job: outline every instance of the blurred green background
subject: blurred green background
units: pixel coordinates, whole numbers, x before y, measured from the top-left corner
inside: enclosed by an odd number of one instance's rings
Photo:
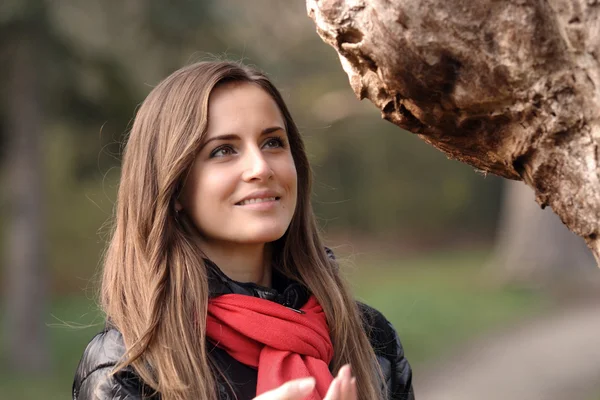
[[[318,37],[302,1],[282,2],[273,0],[235,1],[78,1],[7,0],[0,4],[0,159],[0,209],[1,264],[0,399],[56,399],[69,397],[73,374],[86,343],[104,324],[95,302],[101,254],[106,243],[118,182],[121,145],[137,107],[151,88],[172,71],[188,63],[205,59],[227,58],[258,66],[269,74],[283,94],[305,138],[315,175],[314,204],[328,244],[335,250],[359,298],[381,310],[396,327],[415,370],[426,369],[473,338],[481,337],[579,301],[587,301],[597,292],[598,272],[582,241],[567,231],[550,212],[537,209],[531,192],[521,183],[508,183],[447,158],[415,136],[382,120],[374,105],[356,100],[334,51]]]

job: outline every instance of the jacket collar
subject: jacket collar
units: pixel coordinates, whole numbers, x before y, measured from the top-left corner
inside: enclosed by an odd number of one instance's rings
[[[310,295],[308,289],[301,284],[285,276],[275,268],[273,268],[272,275],[272,288],[265,287],[251,282],[239,282],[231,279],[223,273],[215,263],[208,259],[203,259],[207,267],[209,290],[209,297],[212,298],[225,294],[239,294],[251,296],[273,301],[284,306],[295,309],[301,308],[307,301]]]

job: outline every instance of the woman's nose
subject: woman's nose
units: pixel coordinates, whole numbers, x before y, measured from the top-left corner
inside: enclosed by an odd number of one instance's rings
[[[245,162],[245,169],[243,173],[243,178],[245,181],[258,180],[267,180],[273,176],[273,171],[268,161],[263,153],[260,149],[254,149],[250,151],[247,151],[246,155],[247,155]]]

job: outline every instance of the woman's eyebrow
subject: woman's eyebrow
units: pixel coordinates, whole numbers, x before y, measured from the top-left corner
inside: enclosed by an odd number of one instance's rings
[[[241,140],[240,136],[234,133],[228,133],[230,134],[225,134],[212,137],[208,139],[201,145],[201,149],[205,147],[209,143],[213,141],[234,140]],[[283,127],[277,126],[272,126],[262,130],[260,136],[262,136],[281,130],[285,131]]]

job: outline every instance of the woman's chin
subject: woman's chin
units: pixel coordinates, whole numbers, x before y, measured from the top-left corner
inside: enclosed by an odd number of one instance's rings
[[[239,241],[251,244],[262,244],[266,243],[273,242],[281,238],[285,233],[287,229],[261,229],[250,232],[244,235],[244,238]]]

